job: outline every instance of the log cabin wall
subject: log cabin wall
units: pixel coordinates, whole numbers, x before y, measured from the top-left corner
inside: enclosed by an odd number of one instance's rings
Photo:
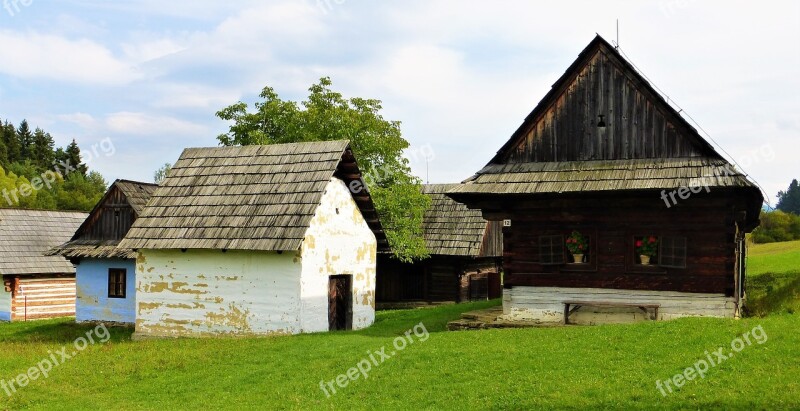
[[[16,276],[13,283],[14,289],[11,310],[11,321],[20,321],[71,316],[75,316],[76,283],[74,274],[65,274],[61,275],[48,275]]]
[[[511,219],[511,227],[504,227],[504,275],[506,287],[521,286],[599,288],[715,293],[733,296],[735,288],[734,276],[736,257],[736,217],[741,218],[734,205],[724,198],[693,198],[690,205],[670,208],[653,206],[652,199],[618,198],[597,198],[517,201],[517,206],[505,212],[491,212],[487,217],[502,217]],[[685,268],[669,268],[656,265],[646,266],[639,264],[634,247],[635,236],[682,236],[687,240],[686,263]],[[540,258],[539,236],[560,235],[567,238],[574,229],[589,237],[590,242],[585,264],[543,264]],[[569,262],[569,252],[565,250],[566,258]]]
[[[462,302],[471,300],[470,279],[480,277],[487,277],[489,273],[500,273],[502,264],[500,257],[482,257],[478,258],[434,255],[425,260],[409,264],[400,262],[386,255],[380,255],[378,259],[378,269],[376,290],[378,303],[419,301],[436,302]]]

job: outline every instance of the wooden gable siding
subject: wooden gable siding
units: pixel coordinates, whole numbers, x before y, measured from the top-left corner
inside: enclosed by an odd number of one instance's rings
[[[560,199],[542,198],[519,201],[505,210],[484,210],[485,218],[512,218],[511,227],[504,227],[504,278],[506,287],[521,286],[603,288],[710,293],[733,295],[736,257],[736,223],[743,218],[728,198],[692,198],[692,207],[674,206],[668,209],[661,204],[623,197],[596,196],[591,199],[569,196]],[[687,241],[686,268],[668,268],[657,266],[642,266],[635,261],[633,242],[635,237],[645,235],[686,237]],[[587,264],[542,265],[539,253],[539,237],[549,235],[563,235],[565,239],[573,229],[590,236],[590,250],[587,254]]]
[[[80,236],[75,240],[81,240],[118,241],[122,239],[131,227],[136,218],[136,214],[125,195],[120,189],[114,186],[108,194],[96,212],[92,213],[81,231]]]
[[[700,143],[700,139],[695,130],[688,126],[660,96],[656,95],[641,77],[604,45],[600,44],[580,69],[568,75],[552,102],[543,101],[544,107],[539,107],[515,134],[510,146],[494,162],[504,163],[659,158],[691,157],[716,154]],[[599,115],[603,115],[606,128],[598,127]]]
[[[503,254],[503,238],[502,221],[488,221],[486,227],[485,232],[478,257],[501,257]]]

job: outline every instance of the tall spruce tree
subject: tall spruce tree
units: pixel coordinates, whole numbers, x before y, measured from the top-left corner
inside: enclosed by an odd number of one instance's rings
[[[52,168],[55,157],[54,148],[55,143],[51,135],[40,128],[36,128],[34,135],[34,141],[32,153],[32,160],[36,166],[43,171]]]
[[[85,177],[87,174],[88,169],[86,165],[82,163],[80,150],[74,138],[71,143],[67,146],[65,151],[67,158],[68,165],[73,168],[75,172],[79,172],[81,174]]]
[[[19,141],[20,149],[20,158],[16,161],[22,161],[31,159],[34,138],[29,126],[28,122],[23,119],[16,131],[17,139]]]
[[[776,208],[784,212],[800,215],[800,186],[797,179],[793,179],[789,187],[786,191],[780,191],[778,194],[778,202]]]
[[[9,164],[21,160],[21,156],[19,140],[17,139],[16,130],[14,126],[6,120],[5,123],[0,126],[4,129],[3,137],[3,141],[5,144],[7,151],[7,158]]]

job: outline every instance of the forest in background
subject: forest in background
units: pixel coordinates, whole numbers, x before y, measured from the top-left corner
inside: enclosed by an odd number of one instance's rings
[[[89,170],[82,157],[80,148],[74,139],[65,147],[56,147],[51,134],[38,127],[33,130],[25,119],[17,126],[6,120],[0,124],[0,208],[21,208],[55,210],[71,210],[90,211],[101,198],[107,187],[107,183],[99,172]]]

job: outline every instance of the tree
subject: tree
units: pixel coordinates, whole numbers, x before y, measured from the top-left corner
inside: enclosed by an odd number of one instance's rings
[[[51,135],[38,128],[37,127],[34,133],[32,154],[31,159],[42,171],[52,168],[55,158],[54,147],[55,143]]]
[[[12,163],[21,159],[20,152],[20,148],[19,141],[16,135],[16,131],[13,125],[7,121],[1,126],[3,129],[3,141],[5,144],[7,150],[7,154],[8,164]]]
[[[31,152],[33,144],[34,138],[27,121],[23,119],[16,131],[17,139],[19,141],[20,153],[20,160],[28,159],[31,158]]]
[[[762,211],[760,217],[760,225],[752,232],[752,238],[755,243],[766,243],[787,241],[791,241],[800,239],[800,216],[790,213],[786,213],[780,210],[769,212]]]
[[[778,196],[778,202],[776,208],[779,210],[789,213],[793,213],[800,216],[800,187],[796,178],[790,184],[789,188],[785,191],[779,191]]]
[[[260,94],[263,101],[255,103],[255,112],[248,112],[247,103],[239,102],[227,107],[216,113],[220,119],[232,122],[228,132],[217,137],[222,145],[238,145],[271,144],[348,139],[364,174],[364,181],[372,196],[390,245],[396,257],[405,262],[426,257],[427,253],[422,233],[422,217],[430,202],[427,196],[421,193],[421,181],[411,174],[408,162],[401,154],[410,145],[401,135],[400,122],[386,120],[380,113],[382,108],[380,100],[357,98],[346,99],[339,93],[331,91],[331,79],[326,77],[310,87],[308,99],[299,105],[295,102],[281,100],[272,87],[265,87]]]
[[[154,174],[154,181],[156,184],[160,184],[166,177],[168,173],[172,166],[170,163],[165,163],[164,165],[157,170]]]
[[[67,146],[65,151],[67,164],[70,167],[74,168],[74,171],[86,176],[88,169],[86,165],[82,163],[82,159],[81,157],[80,150],[74,138],[71,143]]]
[[[0,167],[7,167],[10,163],[8,159],[8,152],[7,147],[5,142],[6,140],[5,134],[6,132],[4,127],[0,123]]]

